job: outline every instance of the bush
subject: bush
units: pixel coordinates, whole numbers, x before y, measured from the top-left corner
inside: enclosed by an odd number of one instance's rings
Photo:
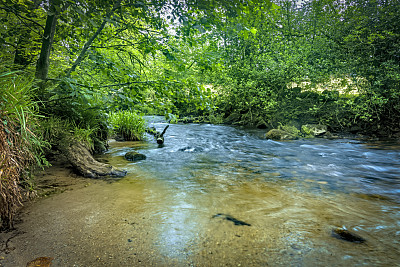
[[[42,135],[45,140],[47,140],[51,146],[50,148],[53,150],[57,150],[59,146],[63,144],[62,140],[64,140],[71,134],[72,130],[72,125],[66,120],[64,120],[58,117],[51,116],[51,117],[42,120],[41,123],[41,127]],[[45,152],[47,153],[51,152],[50,149]]]
[[[92,137],[94,133],[95,133],[97,129],[93,128],[87,128],[85,129],[76,127],[75,126],[73,135],[74,139],[80,142],[86,146],[89,150],[89,151],[93,151],[94,149],[94,141]]]
[[[131,111],[121,111],[117,113],[110,113],[110,122],[112,127],[116,134],[121,136],[124,140],[131,141],[135,141],[142,140],[145,132],[146,126],[146,122],[142,117]]]
[[[51,155],[53,151],[61,150],[65,149],[65,146],[69,146],[72,140],[78,141],[86,147],[91,153],[103,153],[106,149],[107,143],[107,139],[109,135],[109,131],[106,126],[102,126],[107,122],[98,123],[97,126],[91,126],[88,122],[84,127],[78,126],[74,123],[69,122],[69,120],[59,118],[59,117],[52,116],[41,121],[41,129],[43,137],[50,143],[51,149],[46,150],[46,154]]]

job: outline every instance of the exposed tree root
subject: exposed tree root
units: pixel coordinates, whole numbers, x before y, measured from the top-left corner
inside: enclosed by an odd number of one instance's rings
[[[77,142],[73,142],[68,146],[63,149],[66,157],[73,167],[77,172],[85,177],[96,178],[107,176],[112,176],[121,177],[125,176],[127,172],[123,170],[119,170],[108,164],[102,163],[96,160],[89,151],[82,143]]]

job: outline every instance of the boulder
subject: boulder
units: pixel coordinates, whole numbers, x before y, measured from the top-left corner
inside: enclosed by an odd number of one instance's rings
[[[265,136],[266,139],[279,140],[294,140],[298,138],[294,135],[283,130],[279,129],[273,129],[269,131],[268,131]]]
[[[137,162],[135,161],[145,160],[146,158],[147,157],[143,154],[136,152],[127,152],[124,157],[126,157],[124,158],[130,161]]]
[[[327,127],[326,125],[314,124],[304,124],[306,125],[302,125],[301,130],[302,133],[307,136],[321,136],[327,133]]]

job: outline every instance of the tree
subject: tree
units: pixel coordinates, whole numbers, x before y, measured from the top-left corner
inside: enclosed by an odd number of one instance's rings
[[[369,129],[369,133],[386,134],[400,130],[398,123],[399,117],[399,75],[400,71],[399,64],[399,33],[399,1],[369,1],[361,0],[336,2],[327,0],[325,1],[310,1],[311,10],[318,16],[324,15],[324,20],[320,20],[319,32],[328,38],[333,48],[332,54],[340,64],[336,64],[336,72],[349,76],[358,88],[358,96],[353,98],[349,105],[343,104],[344,109],[348,110],[348,116],[353,118],[353,123],[359,124],[364,128]]]

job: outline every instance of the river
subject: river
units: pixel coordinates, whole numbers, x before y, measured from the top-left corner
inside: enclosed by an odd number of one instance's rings
[[[92,184],[84,188],[63,193],[42,200],[29,207],[21,227],[26,232],[14,238],[13,242],[22,245],[7,255],[1,264],[16,263],[21,264],[39,256],[54,257],[52,266],[400,266],[400,144],[380,141],[372,142],[347,139],[310,139],[278,142],[261,138],[265,131],[206,124],[173,124],[166,130],[164,147],[159,147],[151,137],[142,142],[110,142],[110,150],[99,158],[129,172],[123,179]],[[332,229],[343,227],[365,239],[365,243],[354,243],[332,237]],[[127,162],[123,156],[128,151],[136,151],[146,155],[148,159],[138,162]],[[167,124],[158,117],[148,118],[150,125],[161,131]]]

